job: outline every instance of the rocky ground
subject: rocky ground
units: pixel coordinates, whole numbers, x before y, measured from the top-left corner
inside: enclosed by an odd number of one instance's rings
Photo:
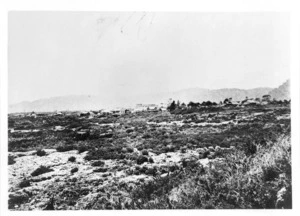
[[[58,152],[54,149],[45,149],[46,155],[41,157],[36,155],[34,151],[9,153],[15,158],[15,163],[9,167],[9,189],[10,197],[16,197],[20,196],[28,198],[27,203],[13,206],[16,209],[32,210],[45,208],[53,194],[53,190],[57,191],[63,195],[66,191],[73,193],[70,185],[76,185],[76,187],[87,190],[85,195],[79,198],[73,206],[57,206],[57,209],[65,209],[66,207],[72,209],[85,209],[94,196],[99,196],[99,192],[103,191],[106,199],[109,193],[111,197],[116,196],[122,193],[119,189],[113,190],[116,187],[125,185],[134,187],[144,182],[153,180],[153,177],[159,175],[163,178],[171,172],[181,168],[183,160],[195,160],[204,167],[208,167],[210,163],[219,159],[199,159],[199,153],[205,151],[205,149],[200,148],[193,150],[188,150],[184,153],[179,151],[176,152],[164,153],[157,155],[151,152],[147,155],[153,159],[153,161],[137,165],[128,160],[105,160],[101,171],[96,171],[100,168],[91,165],[91,161],[83,160],[87,152],[79,153],[75,150],[64,152]],[[54,170],[34,177],[30,174],[40,166],[45,166]],[[20,183],[26,179],[30,180],[30,185],[24,188],[20,188]],[[72,155],[76,158],[75,162],[67,161]],[[70,173],[73,168],[78,168],[78,172]],[[141,155],[143,154],[136,149],[133,149]],[[56,195],[57,199],[64,197]],[[58,190],[63,187],[63,191]]]

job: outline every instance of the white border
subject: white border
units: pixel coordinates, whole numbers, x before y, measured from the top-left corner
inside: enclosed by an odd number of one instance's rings
[[[0,183],[1,192],[0,215],[39,215],[43,214],[47,215],[52,214],[60,215],[67,214],[77,215],[88,214],[96,215],[103,214],[143,215],[164,214],[204,214],[217,215],[221,214],[236,215],[246,214],[269,215],[280,215],[284,214],[291,215],[299,215],[300,205],[300,174],[300,166],[299,117],[299,89],[300,55],[299,14],[299,6],[296,1],[262,0],[254,0],[250,1],[240,0],[218,0],[202,1],[191,0],[179,1],[171,0],[167,1],[157,0],[144,1],[140,0],[111,0],[107,1],[97,0],[19,0],[2,0],[0,7],[1,14],[0,19],[0,34],[0,60],[0,70],[1,74],[0,83],[0,95],[1,104],[0,108],[1,114],[0,118],[1,122],[0,128],[1,132],[0,136],[1,140],[0,146],[1,158],[1,185]],[[13,11],[16,10],[28,10],[32,11],[36,10],[71,11],[175,11],[224,12],[232,12],[237,11],[241,12],[266,11],[280,11],[291,12],[291,68],[292,124],[292,161],[293,183],[293,210],[205,210],[171,211],[101,211],[79,211],[31,212],[13,212],[7,210],[7,189],[8,185],[7,174],[7,91],[7,73],[8,69],[7,60],[7,19],[8,11]]]

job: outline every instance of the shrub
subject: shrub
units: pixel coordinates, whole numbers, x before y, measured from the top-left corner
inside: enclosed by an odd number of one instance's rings
[[[23,193],[14,193],[9,195],[8,206],[9,209],[14,209],[16,205],[19,205],[28,201],[29,197],[27,194]]]
[[[148,162],[148,158],[144,156],[143,157],[142,155],[138,157],[137,160],[137,164],[139,164],[139,165],[144,163],[147,162]]]
[[[263,177],[262,175],[264,181],[272,181],[276,179],[279,175],[280,174],[277,168],[276,170],[276,167],[272,166],[268,167],[270,166],[268,166],[266,167],[262,167],[263,175]]]
[[[150,168],[146,170],[145,173],[147,175],[154,175],[152,176],[156,175],[157,170],[154,168]]]
[[[11,155],[9,155],[8,158],[8,165],[12,165],[12,164],[16,163],[14,159],[15,159],[15,157]]]
[[[84,152],[89,150],[88,146],[82,145],[84,146],[79,146],[77,150],[78,150],[78,154],[80,154]]]
[[[73,162],[77,161],[76,160],[76,157],[72,156],[68,158],[68,161]]]
[[[87,152],[89,153],[85,156],[84,160],[97,160],[101,159],[105,160],[112,159],[124,159],[125,155],[120,154],[122,148],[120,147],[104,147],[97,150]]]
[[[149,163],[154,163],[153,157],[152,159],[150,156],[149,161]]]
[[[38,149],[36,152],[37,155],[40,156],[45,156],[46,154],[46,152],[42,149]]]
[[[105,162],[98,160],[100,161],[96,161],[91,164],[91,166],[101,166],[105,165]]]
[[[151,138],[151,134],[149,133],[145,133],[142,137],[143,139],[147,139]]]
[[[143,149],[145,150],[142,150],[142,155],[148,156],[147,155],[149,154],[147,150]]]
[[[99,168],[97,169],[96,169],[92,172],[107,172],[108,169],[106,168]]]
[[[132,147],[128,147],[126,148],[128,153],[130,153],[134,152],[134,149]]]
[[[257,150],[257,147],[255,143],[249,140],[245,143],[245,151],[246,155],[250,156],[251,155],[255,154]]]
[[[90,136],[90,132],[86,132],[82,133],[76,133],[75,138],[76,141],[82,141],[87,140]],[[99,137],[100,136],[96,137],[99,138]],[[97,136],[96,134],[95,136]]]
[[[182,177],[183,174],[175,174],[175,173],[163,178],[157,176],[154,181],[152,181],[146,182],[139,187],[135,188],[131,193],[132,201],[137,206],[132,208],[140,208],[145,209],[150,208],[154,209],[159,208],[168,208],[168,203],[165,207],[149,205],[147,203],[152,201],[152,198],[158,200],[158,202],[164,200],[161,205],[165,205],[167,200],[168,200],[168,194],[171,190],[179,185],[181,181],[179,181],[179,177]]]
[[[36,176],[46,173],[54,171],[54,170],[49,168],[45,166],[42,166],[41,164],[41,166],[36,169],[36,170],[31,173],[31,176]]]
[[[71,174],[76,173],[74,172],[78,172],[79,168],[78,170],[78,167],[74,167],[76,168],[71,169]]]
[[[55,149],[59,152],[64,152],[74,150],[74,146],[72,145],[62,145],[60,146],[59,146]]]
[[[15,124],[15,120],[14,120],[10,118],[8,120],[8,126],[9,128],[13,128]]]
[[[19,184],[19,187],[22,188],[28,187],[31,186],[31,182],[32,181],[26,179],[22,180]]]

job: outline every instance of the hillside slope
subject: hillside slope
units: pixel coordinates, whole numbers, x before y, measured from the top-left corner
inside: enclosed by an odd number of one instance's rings
[[[277,100],[287,100],[291,99],[290,94],[290,80],[287,80],[286,82],[279,86],[279,87],[274,89],[269,92],[269,93],[271,96],[271,97],[276,99]]]

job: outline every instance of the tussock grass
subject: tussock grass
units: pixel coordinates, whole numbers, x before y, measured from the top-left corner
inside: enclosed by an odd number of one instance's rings
[[[263,146],[257,146],[257,152],[253,155],[247,156],[244,151],[237,150],[232,154],[228,154],[224,160],[220,160],[210,164],[208,168],[204,168],[200,166],[188,167],[183,171],[168,177],[162,185],[160,179],[153,182],[149,185],[144,185],[137,189],[133,193],[133,208],[180,209],[215,208],[221,209],[244,208],[260,209],[265,208],[291,208],[291,159],[290,136],[283,136],[278,138],[275,143],[269,143]],[[157,192],[163,191],[162,194]],[[172,182],[176,182],[175,186]]]
[[[272,143],[268,143],[267,147],[258,146],[258,150],[256,155],[251,162],[251,168],[249,172],[254,174],[255,173],[262,173],[264,169],[265,168],[269,167],[273,167],[279,172],[283,172],[289,171],[285,169],[292,166],[291,165],[291,152],[290,137],[286,136],[284,136],[279,138],[277,142],[275,142],[272,146]]]

